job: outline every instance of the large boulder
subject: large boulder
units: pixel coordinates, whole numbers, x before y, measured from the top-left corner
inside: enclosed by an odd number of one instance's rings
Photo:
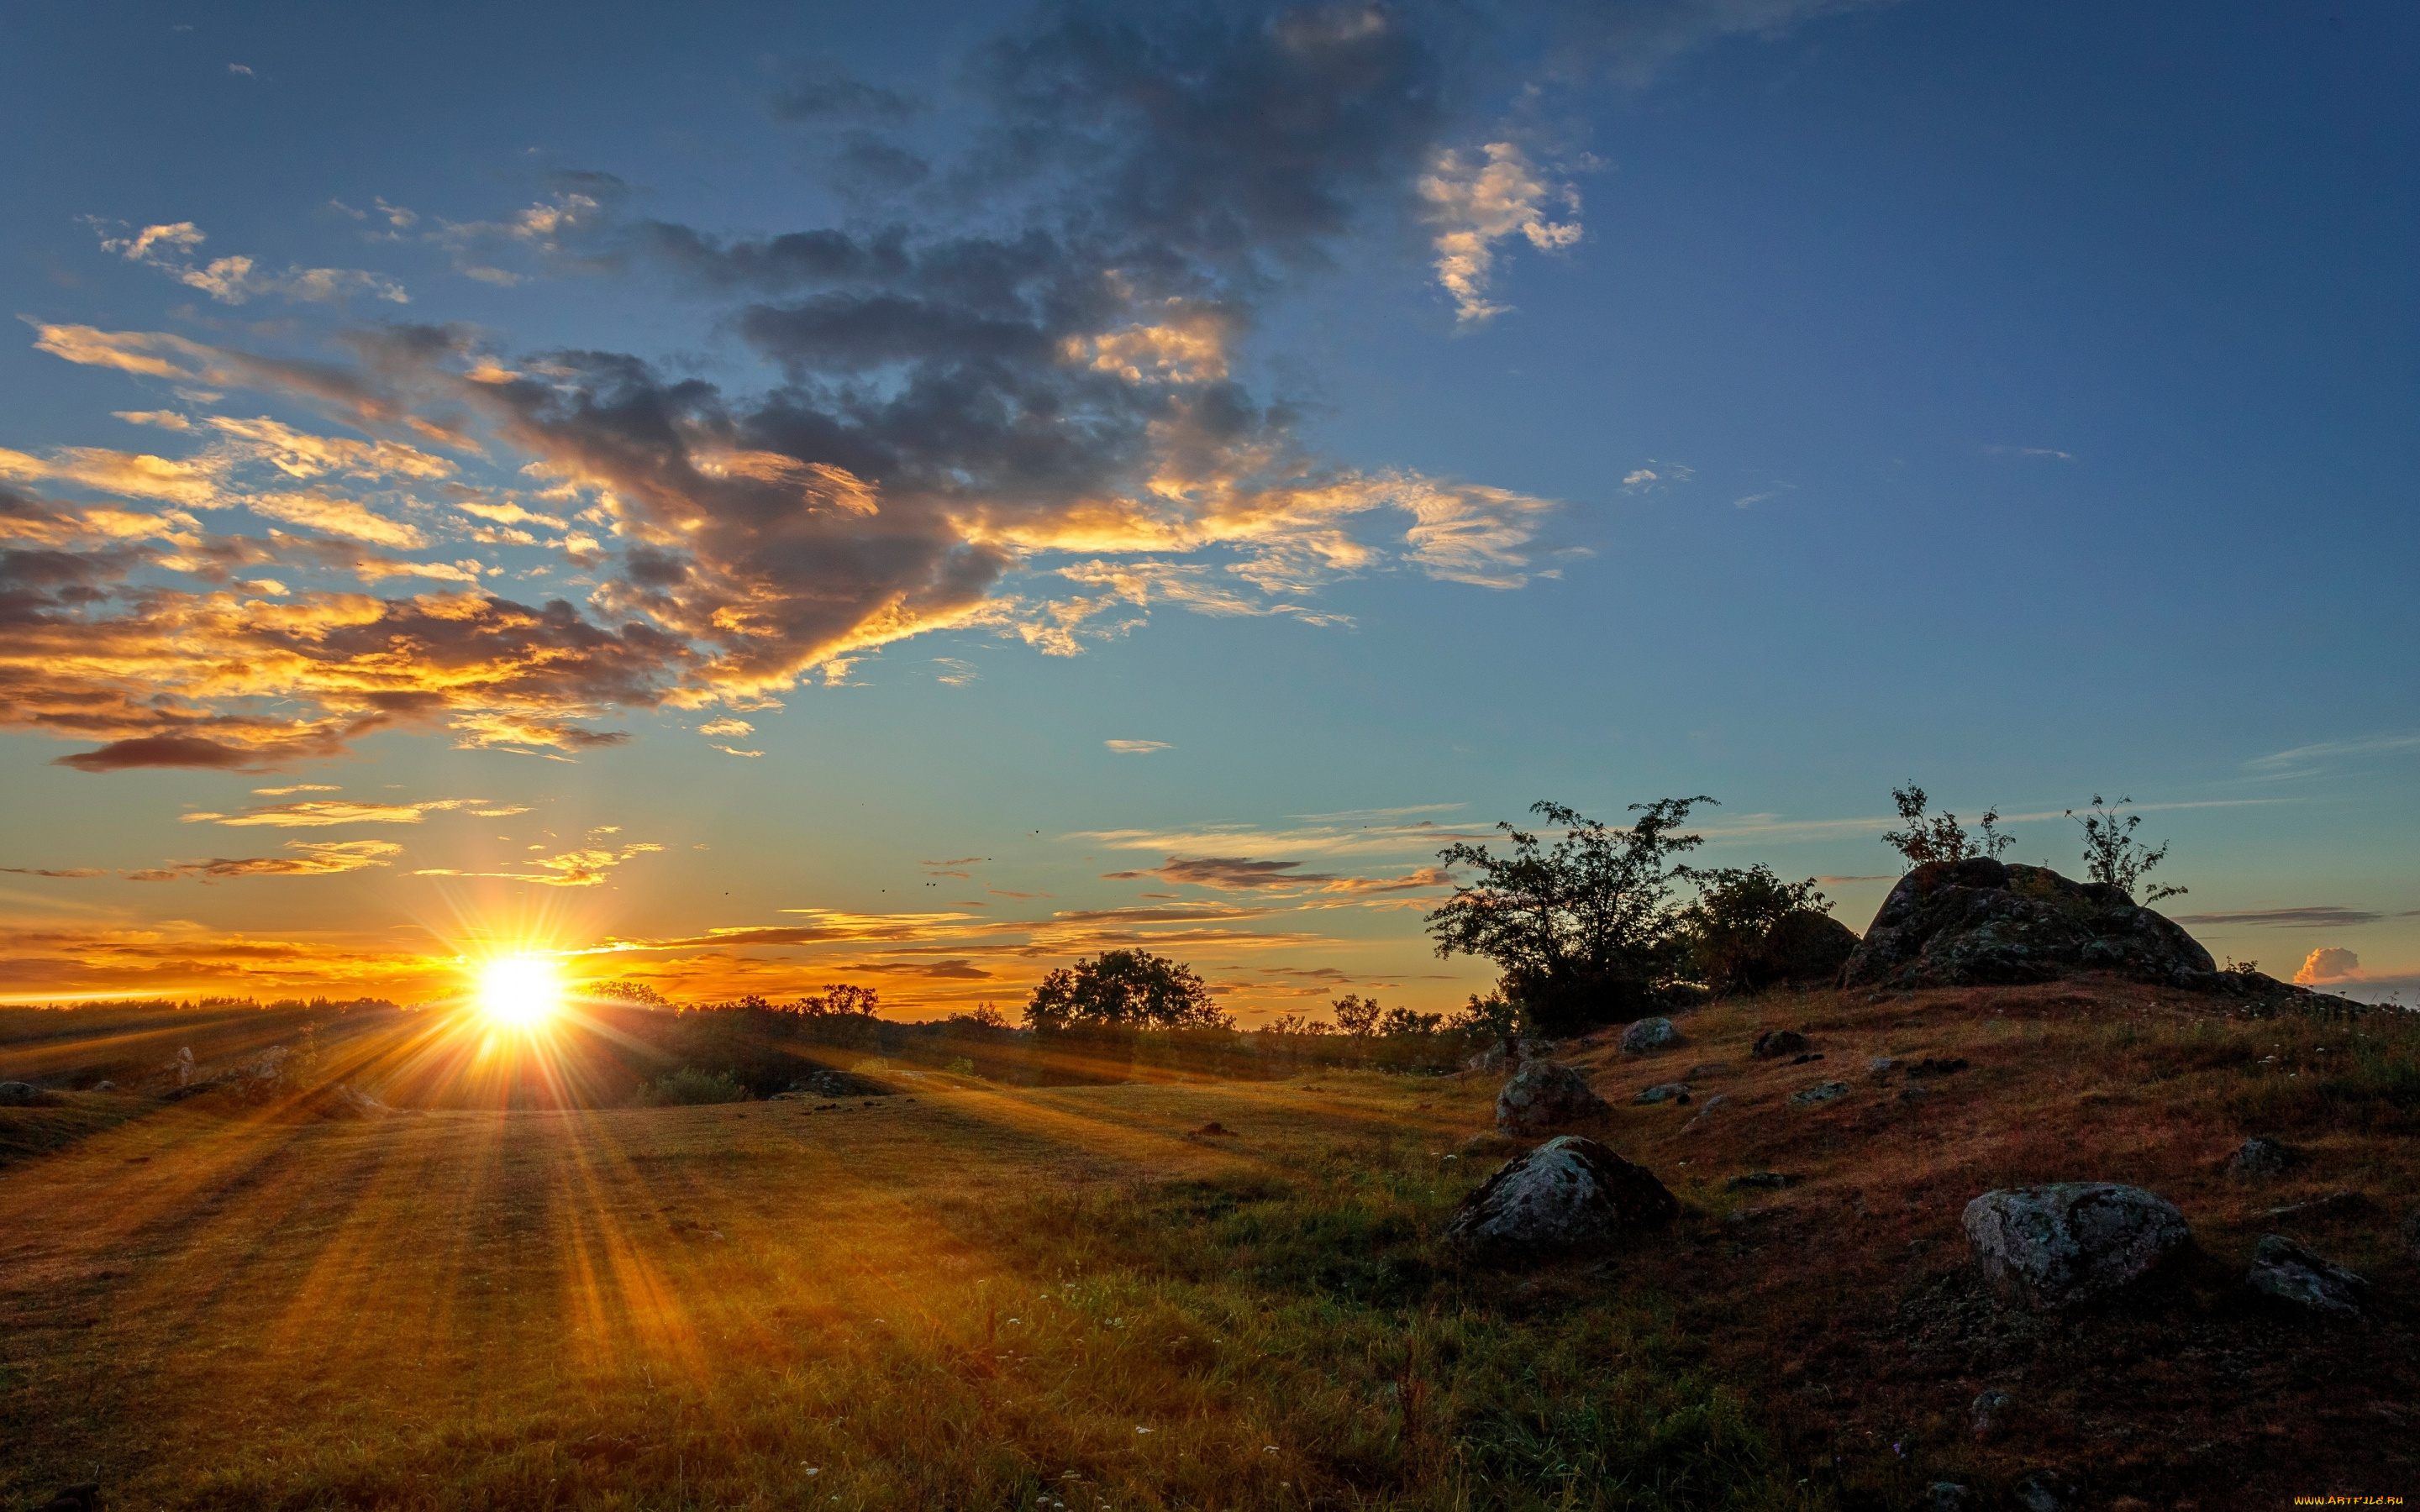
[[[2140,981],[2205,988],[2218,976],[2211,956],[2180,927],[2105,884],[2075,882],[2047,869],[1977,858],[1918,866],[1896,885],[1839,975],[1841,986],[1913,987],[2034,982],[2088,971],[2110,971]]]
[[[2030,1188],[1994,1190],[1974,1199],[1964,1211],[1963,1226],[1978,1267],[1996,1287],[2040,1310],[2062,1310],[2093,1302],[2144,1278],[2178,1255],[2191,1242],[2190,1230],[2181,1213],[2164,1197],[2142,1188],[2108,1182],[2067,1182]]]
[[[1612,1109],[1574,1069],[1553,1061],[1526,1060],[1499,1091],[1497,1106],[1497,1128],[1509,1134],[1538,1134],[1602,1119]]]
[[[1583,1136],[1565,1134],[1507,1164],[1465,1200],[1446,1227],[1447,1237],[1501,1257],[1548,1255],[1605,1242],[1628,1229],[1667,1221],[1678,1213],[1678,1201],[1649,1170],[1622,1160],[1604,1145]]]
[[[22,1081],[0,1081],[0,1106],[24,1107],[49,1105],[59,1101],[55,1094]]]

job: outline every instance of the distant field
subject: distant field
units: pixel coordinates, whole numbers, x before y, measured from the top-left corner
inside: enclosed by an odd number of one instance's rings
[[[64,1482],[101,1479],[115,1507],[1435,1508],[1910,1506],[1935,1478],[1996,1489],[2038,1463],[2082,1472],[2095,1505],[2285,1506],[2294,1493],[2412,1491],[2419,1274],[2394,1230],[2420,1189],[2420,1036],[2407,1021],[2228,1020],[2144,989],[2055,987],[1888,999],[1779,995],[1684,1019],[1688,1046],[1638,1066],[1600,1044],[1574,1056],[1616,1100],[1698,1065],[1699,1105],[1622,1106],[1606,1137],[1683,1197],[1682,1221],[1613,1255],[1513,1274],[1470,1268],[1435,1237],[1450,1211],[1500,1158],[1462,1145],[1488,1124],[1495,1080],[1332,1073],[1279,1082],[1005,1089],[937,1072],[900,1081],[912,1094],[824,1109],[794,1102],[584,1113],[426,1112],[351,1125],[181,1103],[117,1123],[94,1093],[0,1117],[87,1116],[75,1143],[0,1170],[0,1505],[31,1505]],[[1957,1218],[1989,1186],[2086,1177],[2142,1181],[2184,1209],[2207,1257],[2175,1291],[2108,1315],[2050,1324],[1998,1307],[1969,1278]],[[2231,1287],[2257,1235],[2288,1231],[2372,1277],[2391,1305],[2381,1327],[2343,1333],[2251,1309]],[[2312,1162],[2257,1190],[2225,1179],[2217,1162],[2248,1132],[2292,1139]],[[1971,1063],[1913,1101],[1864,1071],[1877,1054],[1958,1056]],[[1826,1059],[1795,1067],[1750,1062],[1747,1041],[1772,1026],[1810,1032]],[[1986,1385],[2017,1398],[2012,1433],[1978,1446],[1964,1411]],[[1805,1178],[1784,1192],[1727,1190],[1728,1176],[1767,1168]],[[1791,1107],[1787,1092],[1832,1077],[1853,1089],[1825,1107]]]

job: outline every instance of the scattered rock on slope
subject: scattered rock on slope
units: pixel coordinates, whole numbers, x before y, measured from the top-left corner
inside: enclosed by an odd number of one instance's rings
[[[2249,1138],[2234,1152],[2228,1163],[2228,1173],[2239,1178],[2269,1176],[2282,1173],[2298,1161],[2298,1152],[2277,1141],[2259,1137]]]
[[[2209,986],[2217,976],[2211,956],[2180,927],[2105,884],[2075,882],[2047,869],[1976,858],[1917,866],[1893,888],[1840,975],[1840,985],[1908,987],[2036,982],[2090,970],[2104,970],[2140,980],[2180,986]]]
[[[22,1081],[0,1081],[0,1106],[24,1107],[48,1105],[60,1101],[55,1094]]]
[[[2345,1319],[2361,1319],[2369,1311],[2370,1283],[2355,1273],[2335,1265],[2290,1239],[2273,1234],[2263,1236],[2257,1245],[2248,1278],[2252,1287],[2263,1295],[2316,1312]]]
[[[1677,1200],[1649,1170],[1625,1161],[1599,1142],[1581,1136],[1565,1134],[1506,1165],[1466,1199],[1447,1227],[1448,1237],[1506,1258],[1546,1255],[1605,1242],[1628,1229],[1668,1220],[1679,1212]]]
[[[1751,1057],[1757,1059],[1787,1058],[1807,1052],[1812,1046],[1804,1035],[1789,1029],[1773,1029],[1761,1034],[1751,1047]]]
[[[1986,1192],[1964,1210],[1963,1225],[1978,1265],[1990,1282],[2039,1310],[2060,1310],[2084,1304],[2123,1288],[2163,1266],[2190,1242],[2190,1228],[2175,1206],[2149,1190],[2116,1183],[2072,1182]]]
[[[1620,1048],[1626,1054],[1645,1054],[1670,1048],[1682,1043],[1682,1038],[1670,1020],[1664,1017],[1647,1017],[1634,1022],[1625,1028],[1620,1038]]]
[[[1533,1060],[1525,1062],[1498,1093],[1496,1117],[1499,1130],[1514,1134],[1533,1134],[1594,1120],[1610,1113],[1610,1105],[1593,1090],[1577,1072],[1558,1062]]]

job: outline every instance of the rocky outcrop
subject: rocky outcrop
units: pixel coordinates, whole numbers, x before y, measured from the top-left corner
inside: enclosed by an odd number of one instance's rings
[[[1919,865],[1895,886],[1839,976],[1842,987],[1920,987],[2036,982],[2088,971],[2107,971],[2138,980],[2210,990],[2222,985],[2211,955],[2180,927],[2105,884],[2074,882],[2050,870],[1979,858]]]
[[[1554,1061],[1533,1060],[1524,1062],[1499,1092],[1496,1110],[1498,1129],[1509,1134],[1539,1134],[1596,1120],[1609,1114],[1611,1105],[1595,1092],[1576,1071]]]
[[[55,1094],[23,1081],[0,1081],[0,1107],[24,1107],[49,1105],[60,1101]]]
[[[1989,1192],[1974,1199],[1964,1211],[1963,1225],[1978,1266],[1993,1284],[2040,1311],[2063,1310],[2091,1303],[2143,1279],[2180,1254],[2190,1242],[2190,1230],[2180,1212],[2164,1197],[2142,1188],[2105,1182],[2071,1182]]]
[[[1682,1043],[1682,1038],[1670,1020],[1664,1017],[1649,1017],[1637,1020],[1625,1027],[1620,1038],[1620,1048],[1626,1054],[1647,1054],[1674,1047]]]
[[[2254,1290],[2273,1300],[2314,1312],[2350,1320],[2365,1319],[2370,1308],[2370,1284],[2361,1275],[2330,1262],[2287,1237],[2273,1234],[2260,1238],[2247,1278]]]
[[[1466,1199],[1448,1225],[1447,1236],[1502,1261],[1546,1257],[1605,1242],[1631,1229],[1669,1221],[1679,1211],[1677,1200],[1650,1171],[1621,1159],[1601,1143],[1579,1135],[1557,1137],[1506,1165]]]

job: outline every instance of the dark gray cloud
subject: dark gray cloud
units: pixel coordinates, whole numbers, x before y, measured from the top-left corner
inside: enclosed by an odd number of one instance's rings
[[[2380,913],[2328,905],[2317,905],[2249,911],[2203,913],[2178,917],[2179,923],[2209,927],[2250,926],[2273,928],[2321,928],[2343,927],[2378,922],[2388,916]]]

